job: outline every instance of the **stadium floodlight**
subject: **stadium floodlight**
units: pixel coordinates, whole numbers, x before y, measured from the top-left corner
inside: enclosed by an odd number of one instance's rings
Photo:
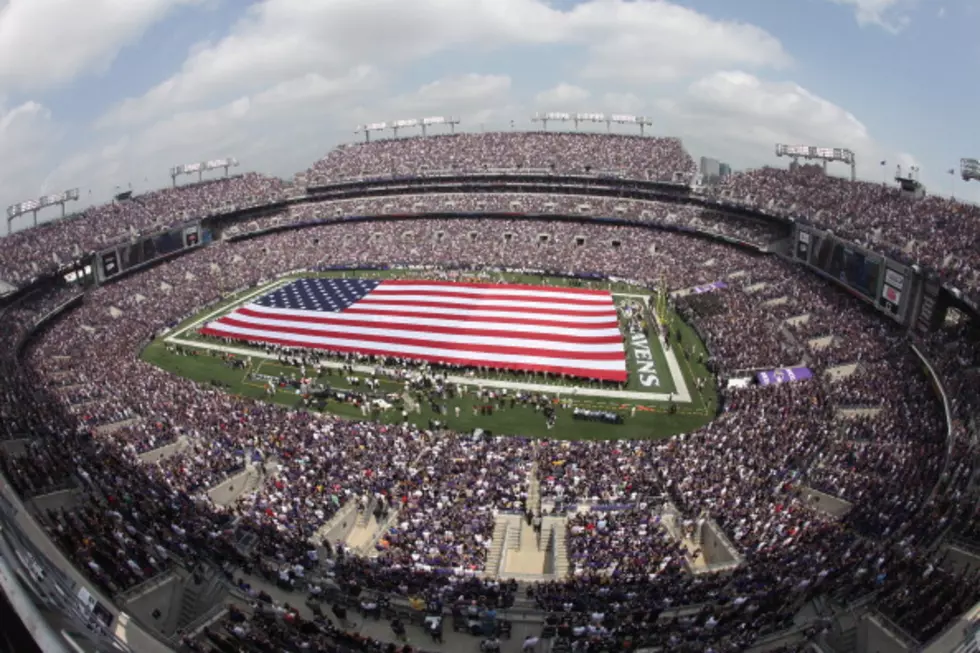
[[[388,129],[388,125],[383,122],[376,122],[374,123],[370,123],[357,126],[354,131],[355,134],[362,133],[365,135],[365,142],[370,142],[370,136],[371,132],[380,131],[384,131]]]
[[[398,133],[400,129],[409,129],[419,127],[422,122],[418,119],[401,119],[399,120],[395,120],[388,124],[388,127],[392,130],[394,139],[398,137]]]
[[[608,122],[604,113],[577,113],[573,115],[573,120],[576,130],[579,130],[579,122],[606,123],[608,128]]]
[[[980,160],[973,158],[962,158],[960,161],[960,171],[962,179],[967,182],[972,181],[980,181]]]
[[[547,131],[548,122],[568,122],[572,121],[572,114],[565,112],[550,112],[546,113],[536,113],[531,117],[532,122],[542,122],[543,130]]]
[[[652,125],[652,121],[648,118],[639,116],[624,114],[612,114],[608,116],[608,125],[614,124],[635,125],[639,127],[641,137],[645,135],[645,128]]]
[[[7,216],[8,234],[11,232],[13,220],[22,215],[29,213],[33,214],[33,226],[37,227],[37,215],[39,210],[50,206],[61,205],[61,217],[65,217],[65,204],[70,201],[77,201],[79,198],[79,190],[75,188],[59,193],[46,195],[34,200],[29,200],[17,203],[7,208]]]
[[[820,147],[803,145],[797,145],[775,144],[775,153],[777,157],[787,156],[796,161],[800,159],[822,161],[825,172],[829,162],[843,162],[851,167],[851,181],[856,180],[856,160],[853,151],[849,149]]]
[[[216,169],[224,169],[225,173],[227,177],[229,168],[233,167],[237,167],[240,165],[237,159],[233,157],[228,157],[221,159],[214,159],[203,163],[203,171],[208,171]]]
[[[423,137],[427,136],[427,128],[431,126],[442,125],[448,125],[450,128],[450,133],[454,134],[456,125],[460,124],[459,118],[449,117],[427,117],[420,120],[420,124]]]
[[[216,169],[223,168],[227,177],[230,167],[236,167],[240,165],[238,161],[235,157],[227,157],[220,159],[215,159],[207,161],[178,165],[170,168],[170,174],[173,186],[175,187],[177,177],[184,175],[197,174],[199,183],[202,179],[204,172]]]

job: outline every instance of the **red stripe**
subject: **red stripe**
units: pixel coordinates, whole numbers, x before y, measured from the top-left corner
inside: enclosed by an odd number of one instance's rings
[[[410,285],[431,285],[451,287],[464,287],[484,289],[509,289],[530,290],[544,292],[553,292],[576,293],[586,295],[597,295],[612,296],[609,290],[575,288],[571,287],[566,288],[535,285],[515,284],[479,283],[427,280],[389,279],[381,282],[376,288],[380,289],[387,286]]]
[[[615,316],[615,310],[611,305],[607,311],[582,311],[564,308],[558,309],[532,307],[480,306],[468,306],[461,304],[421,301],[390,301],[386,300],[382,303],[398,306],[436,308],[463,310],[490,310],[553,315],[582,316],[601,316],[607,313],[611,316]],[[374,302],[369,301],[365,302],[363,299],[348,307],[345,312],[360,310],[373,311],[370,307]]]
[[[529,355],[557,358],[574,358],[582,360],[625,360],[625,352],[581,352],[539,347],[525,347],[485,345],[426,339],[424,333],[418,333],[418,337],[366,335],[362,334],[346,334],[339,332],[326,333],[312,329],[293,327],[266,327],[238,321],[228,317],[219,319],[218,323],[247,328],[258,331],[349,340],[358,340],[371,342],[445,349],[462,352],[487,353],[518,356]],[[230,334],[230,337],[238,338],[240,334]]]
[[[510,295],[491,293],[483,294],[463,293],[448,291],[439,291],[387,290],[380,288],[369,293],[365,298],[410,296],[441,297],[448,297],[472,300],[475,303],[489,300],[500,301],[533,302],[568,305],[573,306],[612,307],[612,301],[608,303],[561,297],[553,297]]]
[[[387,351],[321,345],[292,341],[283,338],[248,336],[230,338],[234,340],[241,340],[286,346],[319,349],[343,353],[356,353],[414,360],[426,361],[432,363],[455,364],[473,367],[484,367],[522,371],[546,372],[554,374],[565,374],[571,376],[621,382],[627,382],[628,375],[626,371],[592,370],[570,367],[531,365],[512,363],[499,363],[483,361],[475,358],[451,357],[441,357],[425,355],[399,356]],[[225,338],[230,336],[205,328],[200,330],[202,334]]]
[[[235,320],[237,314],[279,321],[287,321],[344,327],[357,327],[383,329],[429,334],[462,335],[524,339],[575,344],[605,344],[622,342],[622,335],[594,336],[580,336],[530,332],[519,330],[470,329],[461,327],[453,327],[374,322],[358,320],[346,320],[330,317],[331,313],[326,313],[321,316],[306,315],[296,316],[274,313],[263,313],[245,307],[219,320],[223,322],[234,320],[234,325],[252,328],[279,329],[276,327]]]
[[[577,328],[618,328],[618,320],[611,317],[608,322],[583,323],[575,322],[565,322],[541,319],[505,317],[487,317],[475,315],[457,315],[417,312],[406,310],[399,310],[381,309],[367,310],[366,304],[362,313],[368,313],[380,316],[392,316],[451,320],[462,321],[490,321],[500,324],[531,325],[536,326]],[[268,316],[268,313],[253,312],[249,309],[243,308],[237,310],[258,316]],[[348,307],[344,312],[349,314],[352,307]]]

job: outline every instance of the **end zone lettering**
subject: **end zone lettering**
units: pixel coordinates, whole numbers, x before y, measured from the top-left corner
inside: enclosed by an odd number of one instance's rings
[[[630,341],[634,358],[636,361],[641,385],[645,387],[660,386],[659,377],[646,334],[639,332],[631,334]]]

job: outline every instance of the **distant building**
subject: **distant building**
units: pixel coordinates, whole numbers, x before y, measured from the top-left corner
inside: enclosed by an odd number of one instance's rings
[[[700,172],[702,176],[706,181],[710,179],[717,179],[720,175],[720,162],[715,159],[707,157],[701,157],[700,164]]]
[[[712,184],[717,183],[731,174],[731,168],[729,164],[710,157],[701,157],[700,162],[700,175],[704,184]]]

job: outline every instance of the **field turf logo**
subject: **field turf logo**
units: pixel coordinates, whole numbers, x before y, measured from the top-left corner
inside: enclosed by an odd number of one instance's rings
[[[660,383],[659,376],[650,347],[648,338],[646,334],[642,332],[635,332],[630,335],[630,342],[634,358],[636,362],[638,370],[640,384],[644,387],[659,387]]]

